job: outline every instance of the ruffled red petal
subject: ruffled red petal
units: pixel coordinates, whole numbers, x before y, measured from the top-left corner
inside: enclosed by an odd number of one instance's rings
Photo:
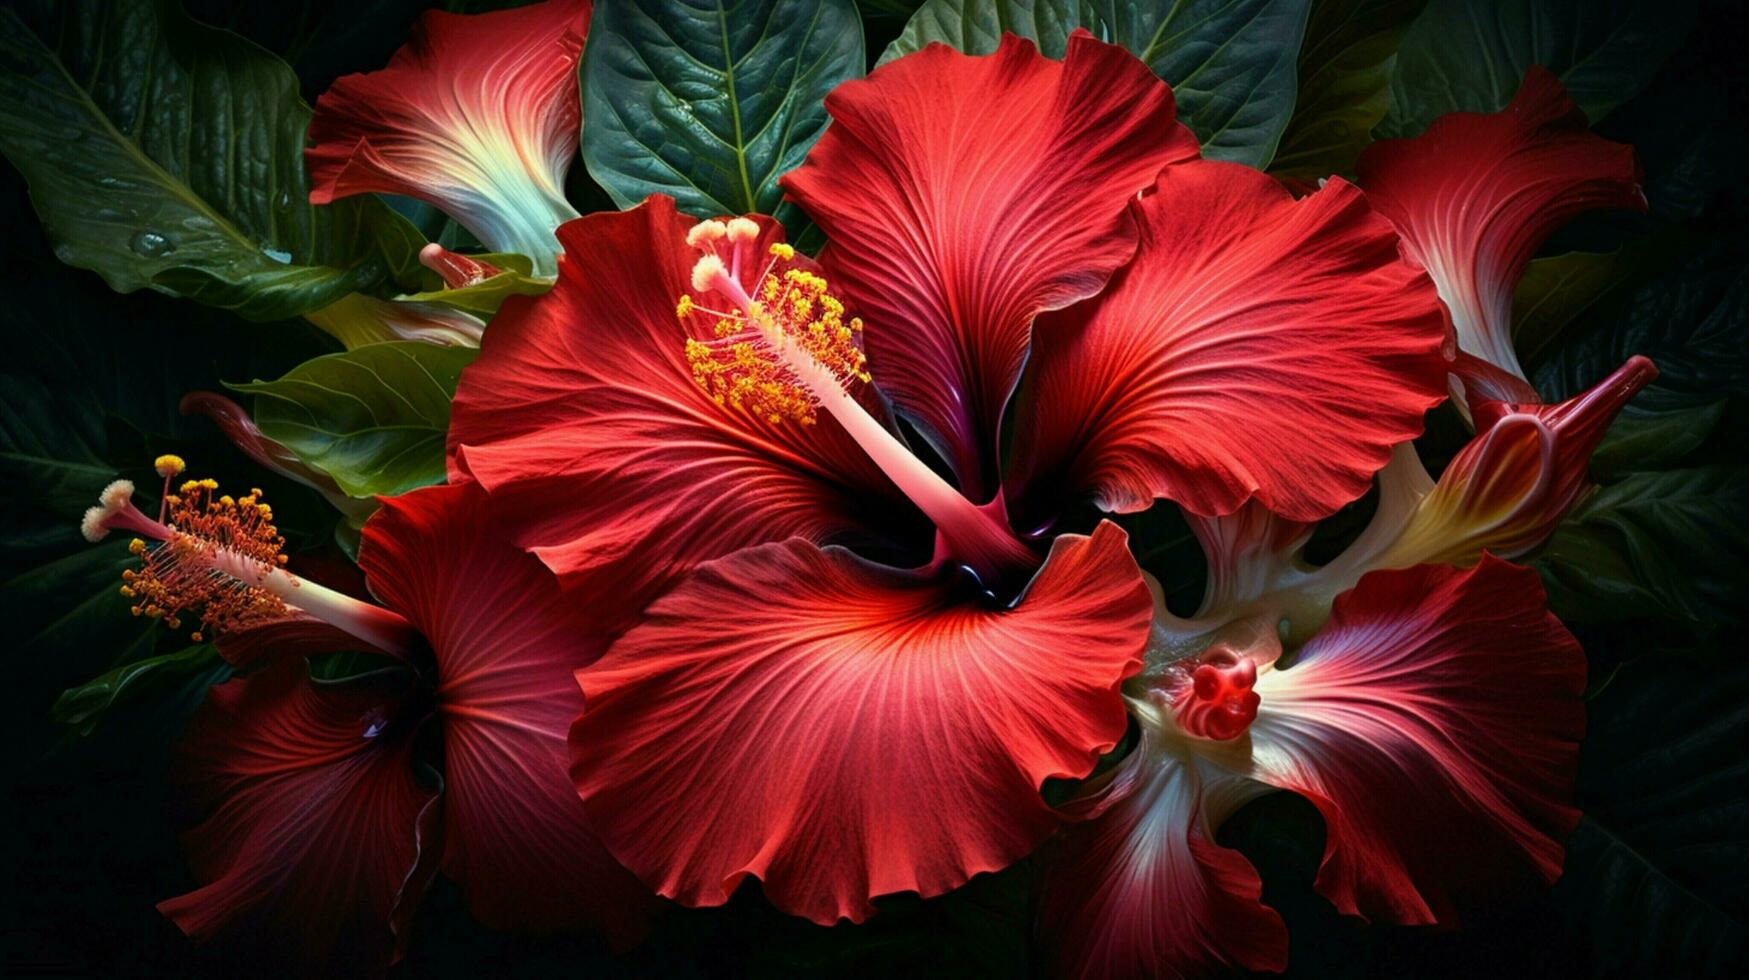
[[[437,666],[436,704],[444,745],[446,844],[442,868],[461,883],[475,916],[492,928],[539,932],[587,926],[623,944],[641,936],[654,897],[609,855],[592,830],[567,773],[566,732],[583,705],[572,672],[600,655],[605,645],[590,632],[585,598],[561,594],[551,573],[496,530],[483,492],[476,486],[441,486],[386,500],[364,530],[360,561],[377,596],[412,620],[429,642]]]
[[[1016,428],[1016,465],[1009,495],[1027,527],[1051,516],[1063,496],[1090,493],[1107,511],[1138,511],[1169,497],[1197,515],[1226,515],[1253,498],[1290,521],[1318,520],[1362,494],[1395,445],[1420,433],[1424,412],[1442,399],[1447,365],[1440,351],[1444,328],[1437,297],[1425,274],[1400,258],[1397,237],[1356,188],[1338,179],[1297,201],[1268,176],[1236,164],[1198,160],[1166,169],[1151,194],[1133,206],[1142,239],[1135,258],[1097,299],[1040,318],[1033,353],[1035,367]]]
[[[183,838],[199,889],[159,904],[159,909],[195,940],[237,944],[292,974],[369,975],[399,956],[407,922],[436,866],[436,787],[419,779],[411,757],[417,720],[400,711],[408,684],[404,672],[374,674],[342,683],[312,682],[300,658],[282,657],[252,675],[216,686],[180,742],[172,774],[205,819]]]
[[[963,492],[979,502],[997,487],[993,459],[1001,414],[1025,359],[1032,317],[1094,294],[1135,248],[1123,214],[1125,202],[1150,184],[1163,165],[1198,155],[1196,139],[1176,118],[1171,91],[1135,56],[1076,31],[1060,64],[1039,54],[1031,41],[1007,34],[994,55],[973,58],[935,44],[836,88],[825,101],[834,121],[801,167],[782,178],[783,187],[829,235],[823,264],[852,311],[866,318],[871,371],[896,404],[933,440],[958,475]]]
[[[1510,317],[1512,296],[1524,266],[1547,235],[1580,213],[1599,208],[1646,208],[1638,183],[1640,173],[1632,148],[1590,134],[1584,115],[1552,73],[1532,65],[1510,106],[1496,114],[1454,113],[1441,117],[1416,139],[1380,141],[1367,149],[1357,163],[1358,178],[1377,208],[1398,226],[1406,253],[1429,270],[1449,308],[1460,348],[1520,377],[1524,376],[1512,344]]]
[[[412,38],[381,71],[342,77],[319,99],[309,127],[306,157],[312,183],[312,204],[367,192],[402,194],[429,202],[457,220],[491,249],[529,255],[539,272],[550,273],[557,249],[552,230],[575,214],[563,194],[564,177],[576,152],[581,116],[577,69],[592,8],[591,0],[547,0],[527,7],[468,16],[429,10],[414,25]]]
[[[759,878],[776,906],[822,924],[868,917],[875,896],[908,891],[933,896],[1023,857],[1058,824],[1038,792],[1046,778],[1083,776],[1123,734],[1126,717],[1117,687],[1139,667],[1152,602],[1119,529],[1106,523],[1090,537],[1063,536],[1021,600],[1008,610],[988,608],[959,594],[955,585],[866,563],[845,551],[794,540],[747,550],[701,568],[656,602],[600,662],[578,673],[588,708],[572,730],[573,774],[591,815],[614,853],[659,893],[692,905],[720,905],[748,874]]]
[[[1556,878],[1561,868],[1563,839],[1579,819],[1570,795],[1584,719],[1585,660],[1578,644],[1547,608],[1536,573],[1486,556],[1470,571],[1432,565],[1369,574],[1336,601],[1330,621],[1287,669],[1260,673],[1255,689],[1263,700],[1251,734],[1253,777],[1304,795],[1319,808],[1327,824],[1327,851],[1315,885],[1341,912],[1399,924],[1452,923],[1457,909]]]
[[[1199,977],[1236,971],[1281,971],[1287,963],[1287,932],[1278,914],[1260,903],[1261,882],[1252,866],[1238,853],[1213,843],[1214,828],[1242,803],[1268,789],[1145,735],[1134,751],[1094,794],[1069,806],[1068,812],[1087,821],[1070,827],[1042,853],[1047,871],[1039,916],[1040,929],[1053,947],[1057,975],[1082,978]]]
[[[555,288],[537,299],[513,298],[504,305],[486,336],[480,357],[461,376],[449,431],[452,476],[472,476],[491,492],[519,544],[533,549],[562,578],[591,577],[601,607],[634,614],[660,584],[693,565],[751,545],[798,535],[820,543],[873,525],[901,523],[912,508],[834,421],[823,416],[816,425],[772,424],[712,401],[696,384],[684,353],[687,336],[674,311],[698,254],[683,242],[691,221],[677,213],[671,199],[658,196],[627,212],[593,214],[560,229],[567,253]],[[781,232],[765,219],[762,247]]]

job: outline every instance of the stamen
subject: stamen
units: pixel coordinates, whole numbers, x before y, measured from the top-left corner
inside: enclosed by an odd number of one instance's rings
[[[915,456],[849,392],[852,385],[871,381],[861,342],[863,321],[850,316],[824,278],[796,264],[796,249],[781,242],[770,247],[771,260],[748,292],[739,274],[744,247],[760,234],[757,223],[738,217],[724,226],[723,235],[735,245],[734,268],[725,265],[713,238],[689,233],[688,240],[709,238],[691,272],[691,285],[698,294],[714,293],[730,301],[728,313],[707,308],[689,295],[678,298],[676,313],[689,330],[685,353],[696,383],[716,402],[775,426],[790,421],[805,426],[816,424],[818,409],[824,408],[902,491],[932,519],[939,532],[937,557],[963,564],[990,589],[1003,589],[1037,566],[1037,558],[1009,529],[999,507],[980,509]]]
[[[201,625],[192,638],[200,639],[287,616],[293,608],[308,613],[391,653],[408,650],[414,637],[410,624],[397,614],[294,577],[285,571],[284,540],[273,524],[273,513],[257,488],[240,497],[218,494],[218,483],[209,479],[185,481],[174,494],[167,491],[169,478],[184,469],[181,459],[170,456],[157,459],[155,467],[167,480],[159,520],[153,520],[132,505],[133,483],[118,479],[101,494],[100,505],[87,511],[80,527],[87,539],[96,542],[117,529],[134,533],[128,550],[143,561],[141,568],[123,571],[121,593],[135,600],[131,613],[162,620],[172,629],[180,628],[183,613],[197,614]]]
[[[736,245],[747,244],[756,240],[760,234],[759,226],[753,221],[744,217],[736,217],[727,222],[726,229],[726,236],[729,242]]]
[[[687,232],[686,243],[689,247],[696,249],[707,249],[713,246],[715,242],[724,238],[727,234],[728,228],[724,222],[715,220],[706,220],[695,225]]]

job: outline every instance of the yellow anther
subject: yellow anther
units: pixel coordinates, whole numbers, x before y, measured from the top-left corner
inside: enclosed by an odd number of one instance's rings
[[[130,541],[128,548],[130,553],[137,556],[143,554],[148,549],[145,541],[139,538],[135,538]]]
[[[181,493],[185,495],[192,494],[201,489],[201,485],[200,481],[190,480],[181,484],[179,489]]]
[[[209,491],[217,489],[219,485],[216,480],[208,477],[197,482],[199,487]]]
[[[165,454],[157,457],[154,462],[154,469],[162,477],[167,479],[175,476],[186,470],[186,464],[182,458],[173,454]]]
[[[771,245],[768,252],[773,256],[781,260],[788,261],[793,260],[796,253],[794,247],[786,243],[779,242]]]
[[[676,314],[678,318],[683,320],[693,312],[695,305],[691,294],[684,294],[680,296],[676,306]]]
[[[225,507],[234,507],[236,504],[236,500],[229,495],[223,495],[217,499],[219,504]]]

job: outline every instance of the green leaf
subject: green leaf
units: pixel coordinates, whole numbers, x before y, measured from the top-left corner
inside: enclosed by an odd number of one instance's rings
[[[1665,468],[1677,465],[1701,448],[1715,433],[1729,406],[1729,399],[1721,398],[1717,401],[1692,407],[1647,407],[1631,404],[1617,417],[1589,463],[1593,478],[1607,480],[1625,472]]]
[[[1415,136],[1440,115],[1454,111],[1493,112],[1503,108],[1516,92],[1528,67],[1539,64],[1555,73],[1593,123],[1645,87],[1695,24],[1697,0],[1497,0],[1488,4],[1468,0],[1433,0],[1402,38],[1391,93],[1391,110],[1376,132],[1381,137]]]
[[[1527,264],[1514,293],[1511,320],[1516,350],[1524,361],[1531,362],[1559,339],[1563,330],[1583,315],[1616,281],[1622,260],[1620,253],[1573,252],[1562,255],[1535,259]]]
[[[41,18],[40,36],[10,10],[0,10],[0,148],[28,179],[32,201],[62,262],[97,272],[118,292],[148,288],[232,310],[254,320],[282,319],[320,308],[354,291],[374,291],[393,279],[412,289],[423,279],[415,257],[423,240],[408,223],[372,195],[311,207],[302,151],[310,111],[298,97],[297,79],[282,61],[233,34],[198,24],[167,0],[120,0],[63,4]]]
[[[858,7],[861,13],[870,20],[889,19],[904,19],[910,17],[924,0],[859,0]]]
[[[86,683],[63,691],[51,709],[56,720],[73,727],[83,735],[89,735],[97,726],[106,712],[118,704],[144,697],[158,697],[166,691],[194,686],[203,689],[223,679],[230,671],[211,644],[202,644],[171,653],[149,657],[124,664]]]
[[[223,374],[275,373],[332,347],[312,328],[297,321],[261,327],[238,323],[232,316],[149,293],[123,297],[101,288],[86,274],[62,265],[14,257],[0,263],[0,292],[9,298],[1,317],[10,343],[0,368],[0,460],[15,477],[0,484],[0,616],[14,631],[10,683],[28,693],[27,716],[19,720],[50,738],[49,711],[54,693],[126,664],[187,645],[153,621],[128,615],[129,600],[119,594],[121,570],[137,565],[120,534],[92,546],[78,534],[79,517],[109,481],[125,476],[139,483],[141,504],[151,508],[157,479],[150,467],[155,454],[174,451],[227,485],[267,487],[281,528],[296,546],[329,538],[335,519],[320,498],[252,465],[204,419],[180,416],[177,401],[188,390],[216,387]]]
[[[1715,465],[1706,467],[1634,473],[1599,490],[1566,517],[1535,562],[1550,590],[1552,609],[1563,618],[1579,622],[1619,622],[1637,618],[1663,618],[1681,621],[1697,632],[1710,632],[1739,619],[1749,607],[1749,466]]]
[[[1262,167],[1270,161],[1294,108],[1297,86],[1296,62],[1305,31],[1310,0],[1184,0],[1168,5],[1125,0],[927,0],[881,57],[881,64],[940,41],[969,54],[993,53],[1005,31],[1033,39],[1047,56],[1062,58],[1068,37],[1077,26],[1087,28],[1096,38],[1128,47],[1173,87],[1180,118],[1199,136],[1205,156]]]
[[[1351,175],[1360,153],[1372,142],[1371,131],[1384,117],[1390,105],[1389,89],[1399,43],[1404,31],[1425,6],[1427,0],[1314,0],[1298,65],[1298,98],[1270,171],[1309,182],[1332,174]]]
[[[1656,237],[1624,249],[1623,259],[1589,274],[1624,281],[1562,332],[1579,335],[1543,359],[1532,376],[1541,395],[1551,402],[1577,395],[1636,353],[1648,356],[1658,365],[1659,377],[1628,406],[1606,440],[1596,472],[1603,475],[1619,470],[1667,464],[1676,446],[1697,447],[1720,417],[1722,401],[1749,396],[1749,240],[1722,239],[1695,244]],[[1657,459],[1635,460],[1622,450],[1629,440],[1657,453]],[[1663,432],[1663,443],[1646,437],[1647,431]]]
[[[1749,961],[1749,912],[1743,901],[1741,869],[1749,858],[1749,766],[1743,765],[1743,733],[1749,729],[1749,686],[1740,661],[1721,656],[1699,677],[1694,661],[1677,658],[1644,658],[1632,663],[1590,705],[1587,737],[1582,750],[1578,790],[1586,815],[1568,842],[1564,874],[1551,896],[1571,933],[1587,947],[1592,964],[1611,976],[1733,976]]]
[[[397,297],[396,301],[431,303],[472,314],[484,320],[490,320],[505,300],[514,295],[539,296],[550,290],[553,284],[551,280],[532,277],[524,272],[507,271],[470,286],[460,288],[434,290]]]
[[[777,177],[800,164],[829,121],[821,100],[837,84],[862,75],[865,57],[861,22],[851,0],[628,0],[597,7],[583,63],[584,115],[582,150],[589,172],[621,208],[633,206],[654,192],[673,195],[681,211],[699,217],[756,212],[776,215],[796,238],[803,222],[798,210],[783,201]]]
[[[357,497],[395,495],[445,480],[444,448],[453,396],[462,369],[478,355],[475,349],[391,341],[313,359],[294,368],[279,380],[232,385],[235,390],[256,395],[254,418],[264,434],[294,451],[305,463],[331,476],[347,494]]]

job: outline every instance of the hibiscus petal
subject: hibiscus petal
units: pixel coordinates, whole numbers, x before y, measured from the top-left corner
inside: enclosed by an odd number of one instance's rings
[[[1306,796],[1324,814],[1328,842],[1316,886],[1341,912],[1399,924],[1452,923],[1457,908],[1553,879],[1561,872],[1562,841],[1580,816],[1570,802],[1583,716],[1585,661],[1577,642],[1546,609],[1546,597],[1535,572],[1486,556],[1470,571],[1432,565],[1369,574],[1336,601],[1331,619],[1288,669],[1261,672],[1255,687],[1263,700],[1251,733],[1254,777]]]
[[[536,274],[551,275],[556,248],[552,231],[575,213],[563,194],[564,177],[576,152],[581,110],[576,72],[591,11],[591,0],[551,0],[527,7],[468,16],[429,10],[415,24],[411,41],[380,71],[343,77],[319,98],[309,129],[306,157],[312,182],[311,202],[318,204],[365,192],[402,194],[431,203],[463,225],[492,250],[524,254],[534,261]]]
[[[435,867],[436,791],[417,778],[412,756],[416,721],[401,716],[408,675],[387,671],[340,683],[310,681],[304,660],[285,656],[252,675],[217,686],[190,722],[171,774],[205,816],[183,839],[199,889],[161,903],[158,908],[194,940],[241,944],[261,962],[277,962],[294,974],[321,969],[334,975],[375,974],[399,955],[407,923]]]
[[[1024,361],[1032,317],[1094,294],[1135,248],[1123,215],[1125,201],[1149,185],[1164,164],[1198,155],[1196,139],[1177,121],[1171,91],[1129,52],[1076,31],[1060,64],[1039,54],[1031,41],[1007,34],[995,55],[973,58],[935,44],[836,88],[825,101],[834,121],[801,167],[782,178],[782,186],[827,233],[830,243],[822,261],[850,308],[868,321],[867,344],[873,374],[898,407],[924,430],[954,469],[967,496],[979,501],[996,487],[993,457],[1001,414]]]
[[[1226,516],[1253,498],[1290,521],[1319,520],[1363,493],[1395,444],[1420,434],[1424,412],[1442,399],[1447,365],[1440,351],[1444,328],[1437,297],[1425,274],[1399,258],[1397,237],[1356,188],[1338,179],[1299,201],[1264,174],[1236,164],[1198,160],[1166,169],[1151,194],[1133,206],[1142,239],[1135,258],[1100,297],[1040,319],[1033,353],[1034,369],[1016,428],[1016,465],[1009,493],[1026,527],[1047,518],[1064,495],[1090,492],[1107,511],[1138,511],[1169,497],[1200,516]]]
[[[535,933],[588,925],[624,945],[641,936],[654,900],[633,876],[614,861],[593,832],[567,773],[566,732],[583,705],[572,672],[600,655],[605,645],[589,631],[585,598],[562,595],[551,573],[495,529],[484,493],[476,486],[441,486],[386,500],[364,530],[360,559],[376,594],[415,623],[430,644],[437,668],[437,712],[442,721],[446,782],[444,871],[460,881],[476,917],[493,928]]]
[[[1552,73],[1532,65],[1511,105],[1497,114],[1453,113],[1437,119],[1420,138],[1377,142],[1359,158],[1358,179],[1377,208],[1398,226],[1408,255],[1428,269],[1450,311],[1460,348],[1517,376],[1524,377],[1511,341],[1511,298],[1525,264],[1548,234],[1582,212],[1602,208],[1645,209],[1638,183],[1639,169],[1632,149],[1589,133],[1584,115]]]
[[[772,424],[713,402],[695,383],[684,354],[686,335],[674,311],[698,254],[683,242],[691,220],[677,214],[671,198],[654,197],[628,212],[593,214],[560,229],[567,253],[555,288],[537,299],[511,298],[500,311],[474,364],[462,373],[449,430],[452,475],[476,478],[495,496],[519,544],[533,549],[562,578],[602,572],[591,580],[614,596],[600,606],[635,612],[662,582],[696,564],[753,544],[799,536],[822,542],[913,509],[829,416],[814,425]],[[762,249],[781,231],[764,219]]]
[[[1234,810],[1267,789],[1147,734],[1096,794],[1070,805],[1069,812],[1088,821],[1069,828],[1042,853],[1046,871],[1039,921],[1054,950],[1057,975],[1085,978],[1196,977],[1243,970],[1280,972],[1287,962],[1287,933],[1279,915],[1259,902],[1262,881],[1242,855],[1213,843],[1213,829]]]
[[[1555,405],[1503,403],[1483,398],[1471,398],[1479,433],[1450,462],[1434,485],[1411,448],[1381,474],[1382,505],[1361,537],[1341,555],[1311,576],[1330,593],[1349,587],[1366,570],[1434,563],[1468,566],[1486,552],[1509,559],[1527,554],[1543,542],[1590,486],[1587,477],[1590,458],[1622,407],[1658,374],[1651,360],[1637,355],[1586,392]]]
[[[1062,536],[1022,600],[1004,611],[962,597],[954,584],[872,565],[846,552],[795,540],[744,551],[702,568],[657,601],[601,661],[577,674],[589,706],[572,730],[573,774],[589,811],[614,853],[661,894],[694,906],[722,904],[746,875],[758,876],[776,906],[823,924],[871,915],[873,897],[907,890],[933,896],[1023,857],[1058,824],[1038,792],[1045,778],[1084,776],[1124,733],[1125,714],[1117,687],[1139,666],[1152,602],[1119,529],[1105,523],[1090,537]]]

